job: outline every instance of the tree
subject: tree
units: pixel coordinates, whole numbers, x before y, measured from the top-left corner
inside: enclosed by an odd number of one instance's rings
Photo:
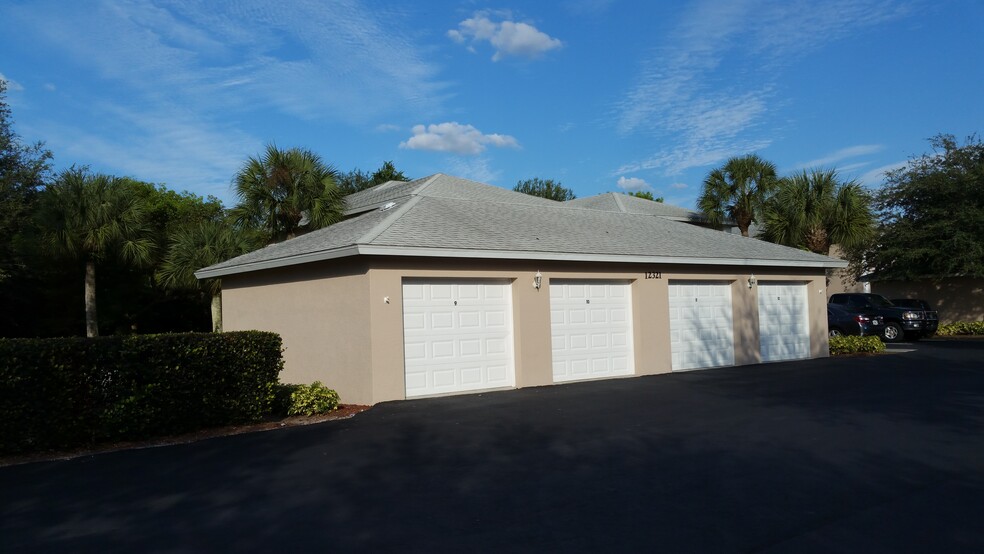
[[[256,233],[249,230],[236,229],[226,221],[209,220],[178,229],[172,235],[170,245],[159,272],[159,277],[164,285],[169,288],[203,288],[211,297],[212,332],[222,332],[221,295],[221,279],[210,279],[200,282],[193,273],[198,270],[248,252],[259,246],[260,238]]]
[[[86,335],[90,337],[98,336],[96,293],[96,265],[111,257],[117,257],[128,264],[144,264],[150,261],[153,249],[153,241],[147,237],[139,201],[134,195],[126,193],[125,188],[118,186],[118,179],[101,174],[91,175],[86,168],[73,167],[60,174],[55,183],[47,188],[42,196],[39,212],[39,222],[43,237],[43,244],[50,253],[82,262],[85,266],[84,293]]]
[[[50,164],[53,155],[39,142],[29,145],[22,144],[20,137],[13,131],[12,113],[5,100],[7,84],[0,78],[0,284],[24,268],[24,264],[15,247],[15,236],[26,227],[32,213],[38,193],[50,178]]]
[[[879,279],[908,280],[929,278],[937,280],[954,276],[984,278],[984,152],[984,144],[976,135],[968,137],[961,147],[952,135],[940,134],[929,140],[934,152],[911,158],[905,167],[887,173],[885,186],[874,195],[878,221],[875,236],[865,247],[855,249],[850,256],[855,274],[871,270]]]
[[[288,239],[305,232],[327,226],[340,220],[343,207],[343,196],[336,183],[337,171],[323,162],[319,156],[308,150],[297,148],[281,150],[271,143],[262,157],[250,157],[234,178],[234,186],[239,204],[232,210],[240,226],[264,228],[272,241]]]
[[[396,169],[393,161],[384,161],[380,168],[371,174],[362,171],[356,168],[345,174],[340,175],[337,180],[339,188],[344,196],[390,181],[401,181],[405,182],[411,180],[403,172]]]
[[[577,198],[572,190],[562,186],[560,182],[556,182],[550,179],[543,180],[537,177],[530,179],[519,181],[513,190],[522,193],[562,202],[572,200]]]
[[[762,238],[770,242],[808,250],[815,253],[828,255],[832,244],[836,243],[847,249],[856,248],[869,240],[873,231],[874,219],[868,196],[856,181],[841,182],[833,169],[812,169],[780,180],[775,194],[765,203]]]
[[[723,167],[712,170],[705,179],[702,193],[698,200],[698,207],[704,214],[710,224],[720,226],[727,220],[734,221],[743,236],[749,236],[748,229],[752,223],[761,221],[763,207],[778,182],[775,165],[753,154],[730,158]]]
[[[625,192],[626,195],[644,199],[661,203],[665,202],[663,197],[654,197],[653,193],[649,191],[636,191],[634,192]]]

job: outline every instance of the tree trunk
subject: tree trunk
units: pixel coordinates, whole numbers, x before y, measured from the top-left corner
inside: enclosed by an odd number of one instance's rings
[[[98,328],[96,296],[95,279],[95,265],[94,260],[90,259],[86,262],[85,274],[84,299],[85,305],[86,337],[97,337],[99,334]]]
[[[219,291],[212,295],[211,304],[212,328],[213,332],[218,333],[222,333],[222,319],[221,296],[221,292]]]

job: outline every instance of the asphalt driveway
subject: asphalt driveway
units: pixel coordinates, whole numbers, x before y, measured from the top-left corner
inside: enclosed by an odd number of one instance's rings
[[[876,357],[804,361],[382,404],[349,420],[64,461],[0,468],[0,552],[273,552],[296,551],[353,552],[979,552],[984,551],[984,341],[919,342],[912,351]]]

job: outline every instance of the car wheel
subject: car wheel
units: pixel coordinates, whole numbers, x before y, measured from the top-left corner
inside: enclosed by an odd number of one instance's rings
[[[829,337],[838,337],[843,335],[843,333],[838,329],[834,328],[830,328],[829,331]]]
[[[904,336],[903,330],[899,324],[894,322],[887,322],[881,336],[885,342],[898,342],[902,340]]]

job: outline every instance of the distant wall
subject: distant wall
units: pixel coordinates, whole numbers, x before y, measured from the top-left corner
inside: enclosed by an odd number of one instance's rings
[[[872,292],[891,298],[918,298],[926,301],[938,310],[941,324],[963,321],[984,321],[984,279],[950,278],[937,283],[931,280],[910,282],[892,281],[875,281],[871,283]]]
[[[846,268],[827,270],[827,289],[828,295],[840,293],[871,292],[865,289],[864,284],[856,281]],[[846,259],[838,245],[832,245],[828,256],[840,259]]]

